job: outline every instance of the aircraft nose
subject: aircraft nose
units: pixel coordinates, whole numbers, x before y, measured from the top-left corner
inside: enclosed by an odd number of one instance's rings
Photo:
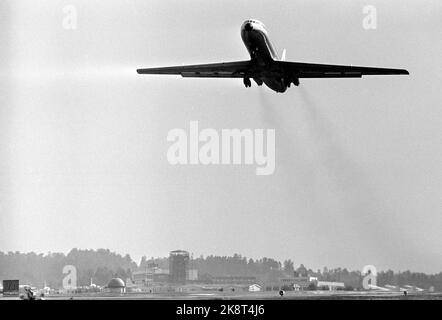
[[[252,24],[248,22],[248,23],[245,24],[244,29],[247,31],[251,31],[253,30],[253,26]]]

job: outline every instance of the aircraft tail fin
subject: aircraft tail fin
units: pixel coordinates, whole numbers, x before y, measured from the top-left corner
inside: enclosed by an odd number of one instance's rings
[[[282,61],[286,61],[286,49],[284,49],[282,53],[281,60]]]

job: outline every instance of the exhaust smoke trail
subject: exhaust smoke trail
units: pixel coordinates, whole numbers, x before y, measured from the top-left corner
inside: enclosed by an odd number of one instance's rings
[[[380,261],[386,265],[397,256],[397,251],[406,240],[406,235],[395,233],[388,214],[390,208],[387,201],[378,193],[368,177],[366,171],[353,159],[341,141],[336,129],[323,112],[324,106],[319,105],[304,87],[299,87],[287,96],[269,95],[263,90],[259,90],[258,100],[261,114],[265,123],[276,130],[276,175],[280,167],[279,179],[283,196],[287,201],[277,214],[289,221],[299,221],[307,234],[312,234],[311,238],[307,237],[306,242],[314,241],[321,248],[320,243],[333,243],[342,250],[352,252],[355,246],[360,248],[360,254],[354,260],[357,266],[361,263],[376,263]],[[410,256],[416,254],[412,242],[406,249]],[[385,216],[389,220],[381,220]]]
[[[329,181],[337,192],[339,205],[341,206],[343,217],[351,228],[355,228],[361,239],[362,244],[368,243],[375,253],[382,254],[383,260],[392,258],[402,243],[400,237],[396,237],[381,219],[388,207],[381,199],[367,182],[363,168],[358,167],[358,164],[353,161],[341,144],[333,126],[321,112],[321,107],[317,105],[305,88],[300,87],[299,92],[303,102],[307,122],[314,137],[316,146],[319,156],[319,160],[327,172]]]
[[[290,108],[286,101],[293,101],[293,97],[278,95],[259,90],[259,110],[264,122],[270,127],[275,129],[276,135],[276,167],[275,174],[278,179],[275,183],[280,191],[281,202],[276,205],[273,213],[278,220],[284,220],[294,225],[293,231],[296,237],[305,237],[305,243],[313,244],[312,251],[319,242],[319,238],[323,237],[323,233],[317,233],[319,216],[324,213],[320,210],[316,210],[316,187],[317,183],[314,170],[311,164],[309,155],[311,146],[305,144],[302,132],[303,126],[300,119],[298,109]],[[319,213],[312,216],[312,212]]]

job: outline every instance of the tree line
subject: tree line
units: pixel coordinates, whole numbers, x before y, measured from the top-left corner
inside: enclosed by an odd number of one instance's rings
[[[4,253],[0,251],[0,280],[11,279],[19,279],[21,284],[27,284],[39,287],[48,286],[52,288],[61,288],[63,279],[67,275],[62,273],[65,265],[74,265],[77,270],[77,286],[87,286],[92,282],[97,285],[102,286],[106,285],[111,278],[115,277],[119,277],[125,280],[131,276],[131,270],[137,269],[137,264],[133,261],[129,255],[122,256],[107,249],[89,250],[81,250],[74,248],[66,255],[63,253],[55,253],[39,254],[32,252],[28,253],[12,252]]]
[[[28,284],[39,287],[48,286],[52,288],[61,288],[63,279],[66,275],[62,273],[63,267],[67,265],[74,265],[77,270],[77,286],[87,286],[92,282],[97,285],[102,286],[106,285],[111,278],[118,277],[125,280],[132,277],[132,272],[140,268],[144,269],[150,265],[154,265],[162,269],[168,270],[169,266],[168,256],[148,259],[144,256],[138,264],[127,254],[123,256],[107,249],[89,250],[83,250],[74,248],[68,254],[51,252],[46,254],[11,252],[6,253],[0,252],[0,280],[9,279],[19,279],[22,284]],[[219,256],[213,255],[196,257],[190,260],[189,268],[198,270],[199,280],[210,283],[210,279],[215,276],[255,276],[259,282],[274,282],[282,278],[302,276],[303,277],[316,277],[320,280],[344,282],[348,289],[361,289],[364,275],[359,271],[351,271],[344,268],[324,269],[315,271],[302,265],[295,267],[294,262],[290,259],[280,262],[271,258],[251,259],[237,254],[230,256]],[[398,286],[411,285],[426,289],[433,287],[437,291],[442,291],[442,272],[430,275],[411,271],[395,272],[391,270],[377,272],[377,286],[390,285]]]

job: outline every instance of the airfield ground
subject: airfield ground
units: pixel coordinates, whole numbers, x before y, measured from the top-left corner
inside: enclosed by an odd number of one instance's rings
[[[442,300],[442,293],[411,293],[406,296],[402,293],[394,292],[340,292],[317,291],[313,292],[286,292],[282,297],[276,292],[239,293],[222,293],[222,292],[175,294],[101,294],[93,295],[89,294],[79,295],[59,295],[45,296],[43,300]],[[0,300],[17,300],[17,297],[0,297]]]

